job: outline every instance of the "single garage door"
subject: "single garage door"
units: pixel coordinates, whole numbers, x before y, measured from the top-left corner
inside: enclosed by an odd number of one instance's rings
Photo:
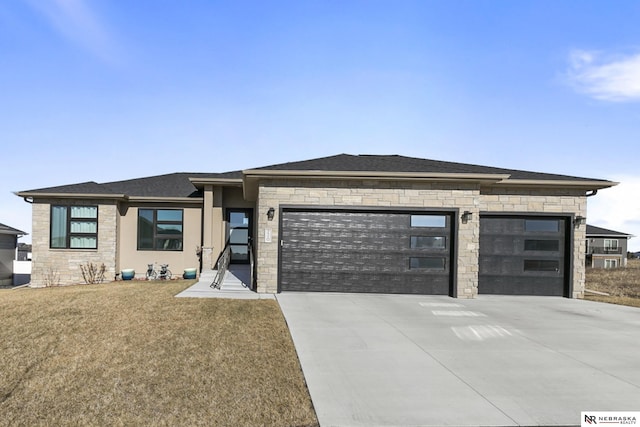
[[[447,213],[338,211],[284,209],[282,215],[281,234],[280,271],[279,282],[281,291],[367,292],[375,293],[428,294],[446,295],[451,293],[452,232],[451,215]]]
[[[569,233],[566,228],[570,221],[560,217],[524,217],[480,216],[479,290],[480,294],[537,295],[569,296],[567,274],[568,274],[567,237]]]

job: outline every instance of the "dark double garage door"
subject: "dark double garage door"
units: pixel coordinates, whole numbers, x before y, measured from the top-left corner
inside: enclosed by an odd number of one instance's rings
[[[356,292],[444,295],[454,295],[455,245],[455,214],[451,212],[329,210],[284,209],[282,213],[279,285],[281,291]],[[570,220],[560,217],[528,216],[500,216],[480,215],[479,294],[533,295],[547,295],[570,296],[567,273],[571,269],[567,254]]]
[[[284,210],[282,214],[281,244],[280,289],[284,291],[368,292],[377,293],[430,294],[449,295],[451,286],[452,240],[451,214],[432,212],[390,212]]]

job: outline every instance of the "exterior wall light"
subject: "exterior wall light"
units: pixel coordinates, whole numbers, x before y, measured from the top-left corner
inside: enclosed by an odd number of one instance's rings
[[[270,207],[267,212],[267,218],[270,222],[271,221],[274,219],[275,212],[275,209],[272,207]]]
[[[466,224],[470,220],[471,220],[473,213],[470,211],[464,211],[461,217],[462,223]]]
[[[586,224],[586,217],[580,216],[576,216],[574,219],[574,225],[576,228],[584,224]]]

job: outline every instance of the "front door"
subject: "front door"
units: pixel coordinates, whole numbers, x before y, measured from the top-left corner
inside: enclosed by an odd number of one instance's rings
[[[226,213],[227,229],[227,240],[230,246],[231,254],[231,263],[249,263],[249,244],[252,233],[252,224],[253,209],[228,209]]]

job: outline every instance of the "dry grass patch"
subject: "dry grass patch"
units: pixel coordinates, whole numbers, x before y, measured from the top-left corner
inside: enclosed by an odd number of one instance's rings
[[[591,290],[608,293],[611,296],[605,296],[595,295],[587,293],[585,298],[589,300],[606,302],[631,306],[640,307],[640,260],[628,260],[628,264],[626,268],[604,269],[587,269],[586,282],[586,288]]]
[[[0,312],[3,318],[0,333],[0,425],[252,425],[305,426],[318,425],[287,326],[276,302],[267,300],[244,301],[211,299],[186,299],[173,297],[193,282],[177,281],[168,283],[128,282],[43,289],[0,290]]]

